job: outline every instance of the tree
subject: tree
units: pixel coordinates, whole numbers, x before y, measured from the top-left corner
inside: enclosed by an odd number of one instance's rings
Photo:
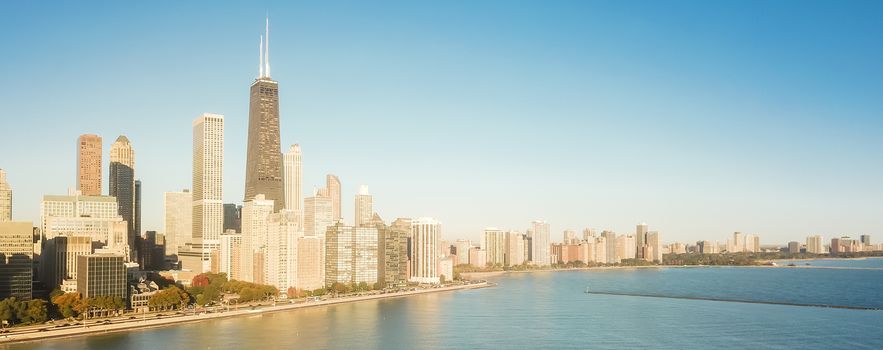
[[[361,291],[365,291],[369,290],[369,288],[368,284],[364,281],[363,281],[358,284],[358,290]]]
[[[82,299],[80,293],[66,293],[52,298],[52,303],[56,305],[64,318],[75,317],[88,309],[88,302]]]

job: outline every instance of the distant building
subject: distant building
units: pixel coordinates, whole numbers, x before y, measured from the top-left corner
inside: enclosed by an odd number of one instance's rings
[[[486,252],[481,249],[476,247],[472,247],[469,251],[469,264],[475,267],[482,268],[487,267],[486,258]]]
[[[328,228],[326,236],[326,286],[330,286],[337,282],[347,284],[357,284],[364,282],[371,286],[378,282],[378,231],[376,227],[357,227],[347,226],[340,223]]]
[[[375,214],[374,223],[378,231],[378,280],[386,287],[402,285],[407,283],[408,279],[408,265],[409,261],[408,254],[409,249],[410,223],[410,219],[399,218],[393,222],[390,226],[386,226],[377,214]]]
[[[645,251],[646,254],[649,250],[649,257],[647,253],[645,256],[645,260],[658,262],[659,263],[663,263],[663,254],[661,238],[659,232],[653,231],[647,234],[647,247],[650,249]]]
[[[163,215],[166,240],[166,249],[168,254],[178,254],[178,246],[184,246],[192,242],[192,233],[193,227],[192,212],[193,200],[192,193],[185,189],[180,192],[167,192],[163,193],[164,211]]]
[[[550,225],[546,221],[536,220],[531,223],[531,229],[528,233],[532,239],[532,261],[534,265],[542,266],[551,265],[550,254],[551,241],[550,239]]]
[[[242,234],[232,230],[228,230],[220,236],[219,259],[219,272],[226,273],[229,279],[243,280],[240,270],[242,263],[241,259],[242,249]]]
[[[33,226],[31,222],[0,221],[0,300],[10,297],[15,297],[19,300],[30,300],[32,296],[32,284],[34,251],[33,240]]]
[[[411,222],[411,246],[410,281],[420,283],[439,283],[439,243],[441,236],[441,224],[437,219],[426,217],[413,219]]]
[[[648,225],[645,223],[641,223],[636,226],[636,258],[640,259],[644,259],[646,260],[643,254],[644,249],[643,249],[646,244],[648,229]]]
[[[351,284],[354,279],[353,245],[354,231],[352,226],[345,226],[342,222],[329,227],[325,237],[325,250],[326,254],[325,265],[325,286],[329,287],[336,283]]]
[[[448,281],[452,281],[454,277],[453,266],[453,260],[450,256],[440,259],[439,263],[439,267],[440,279],[446,282]]]
[[[242,224],[241,263],[240,270],[243,281],[258,283],[265,283],[262,279],[267,262],[263,260],[267,246],[267,238],[269,226],[268,218],[273,212],[274,202],[265,198],[262,194],[258,194],[250,200],[245,202],[242,212]]]
[[[525,264],[527,260],[525,249],[526,241],[524,235],[516,231],[508,231],[505,236],[506,246],[504,264],[506,266],[516,266]],[[457,248],[458,252],[459,248]]]
[[[341,185],[340,181],[338,177],[332,174],[328,174],[326,177],[326,185],[327,195],[331,198],[332,202],[332,221],[335,222],[342,220],[341,203]]]
[[[136,231],[135,224],[135,154],[131,144],[126,136],[120,135],[111,146],[110,151],[110,155],[109,176],[108,180],[109,186],[109,195],[116,198],[118,205],[118,213],[128,224],[128,234],[132,237],[129,241],[134,241],[136,236],[140,235],[140,232]]]
[[[486,253],[485,261],[489,264],[503,266],[505,262],[506,247],[507,245],[505,232],[496,228],[487,228],[483,230],[481,247]]]
[[[66,280],[76,280],[77,276],[77,257],[83,255],[88,255],[93,252],[92,243],[92,238],[88,236],[63,235],[46,240],[41,259],[42,269],[42,275],[41,279],[48,288],[52,288],[61,284]]]
[[[297,144],[293,144],[286,153],[283,154],[283,179],[284,209],[300,213],[302,210],[303,202],[302,198],[303,190],[303,171],[301,147]]]
[[[119,216],[117,210],[118,206],[116,198],[108,196],[86,196],[73,194],[75,195],[61,196],[45,195],[41,204],[41,226],[44,237],[48,240],[61,235],[88,236],[96,243],[95,248],[105,248],[119,253],[125,256],[127,261],[134,261],[134,237],[128,236],[128,223]]]
[[[617,236],[615,232],[605,230],[601,233],[601,237],[604,237],[606,246],[605,248],[606,254],[606,261],[602,261],[600,262],[611,264],[619,263],[621,259],[617,254],[616,243]]]
[[[469,256],[469,252],[472,247],[472,244],[470,240],[464,240],[460,239],[460,240],[455,241],[454,245],[455,247],[455,253],[457,257],[457,265],[470,264]]]
[[[358,193],[355,197],[355,206],[354,227],[360,227],[370,225],[373,214],[373,201],[366,185],[361,185]]]
[[[333,216],[333,202],[331,198],[326,196],[322,196],[317,193],[315,196],[305,198],[304,203],[304,236],[316,236],[324,239],[328,227],[334,225]]]
[[[6,173],[3,169],[0,169],[0,222],[12,221],[12,190],[10,184],[7,182]]]
[[[82,298],[90,298],[98,296],[105,296],[118,297],[126,301],[127,291],[127,276],[123,256],[115,254],[92,254],[88,255],[78,256],[77,269],[78,269],[77,286],[77,291],[82,294]]]
[[[297,247],[298,239],[302,234],[299,228],[298,217],[294,211],[285,210],[271,214],[267,217],[268,226],[265,247],[265,278],[264,283],[275,286],[279,291],[284,291],[291,287],[296,286],[298,273],[297,264]]]
[[[232,203],[226,203],[223,205],[224,211],[223,228],[225,232],[228,230],[232,230],[235,232],[242,232],[242,206]]]
[[[77,159],[77,190],[82,194],[88,196],[97,196],[101,194],[102,190],[102,137],[92,134],[84,134],[79,136],[77,144],[78,148]]]
[[[164,236],[154,231],[146,231],[143,237],[139,237],[138,262],[142,270],[152,270],[157,271],[165,269],[164,263],[165,251],[165,243]]]
[[[872,244],[870,235],[861,235],[860,237],[860,241],[862,245],[867,246],[871,246]]]
[[[298,237],[297,250],[297,277],[296,288],[304,290],[313,290],[325,287],[325,246],[324,238],[313,236]]]
[[[200,253],[201,268],[198,272],[211,272],[211,257],[218,249],[220,242],[220,235],[223,231],[223,161],[224,119],[222,115],[205,113],[193,121],[193,196],[192,215],[193,225],[192,238],[193,250]]]
[[[795,254],[800,253],[800,243],[796,241],[792,241],[788,243],[788,253]]]
[[[826,254],[825,249],[823,243],[822,237],[818,235],[808,236],[806,239],[806,249],[808,253],[817,254]]]

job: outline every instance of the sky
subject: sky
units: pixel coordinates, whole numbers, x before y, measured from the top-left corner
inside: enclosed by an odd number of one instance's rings
[[[124,133],[136,151],[136,175],[143,183],[142,229],[163,231],[162,193],[191,187],[192,120],[206,111],[225,115],[224,202],[243,201],[249,86],[257,76],[259,36],[269,13],[271,76],[280,83],[281,146],[299,143],[303,151],[305,196],[324,184],[325,173],[337,174],[342,182],[344,219],[352,222],[354,196],[361,184],[369,185],[376,211],[384,218],[431,216],[442,221],[444,239],[478,239],[485,226],[524,231],[535,218],[550,222],[553,240],[561,240],[563,230],[586,228],[631,233],[644,221],[667,242],[724,241],[735,231],[761,235],[761,244],[781,244],[815,234],[824,236],[869,234],[883,240],[883,20],[883,1],[518,1],[456,1],[140,2],[0,1],[0,162],[14,191],[14,219],[38,222],[43,194],[62,194],[75,185],[77,136],[92,132],[104,137],[104,193],[111,142]]]

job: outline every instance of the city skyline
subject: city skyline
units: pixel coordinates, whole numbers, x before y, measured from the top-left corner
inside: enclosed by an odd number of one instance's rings
[[[331,82],[322,82],[320,73],[304,74],[321,62],[321,51],[351,72],[360,66],[343,59],[340,51],[304,50],[326,35],[340,39],[341,47],[355,42],[284,7],[274,11],[274,76],[288,88],[280,89],[281,145],[299,144],[303,147],[304,191],[324,186],[326,173],[340,177],[343,219],[353,224],[351,201],[360,183],[371,186],[376,210],[386,218],[432,216],[445,223],[445,239],[477,239],[485,226],[524,231],[533,219],[548,221],[552,238],[568,228],[579,232],[584,227],[630,234],[636,223],[647,221],[669,242],[693,242],[703,239],[722,239],[735,231],[761,235],[764,243],[783,243],[817,234],[826,238],[844,235],[878,234],[875,219],[881,194],[881,165],[866,161],[881,144],[874,110],[880,111],[880,68],[862,60],[841,74],[871,74],[848,89],[835,77],[823,77],[797,95],[767,91],[783,101],[748,93],[752,77],[739,79],[724,70],[710,69],[718,77],[733,78],[741,89],[699,93],[681,84],[675,93],[714,99],[749,100],[748,107],[731,111],[701,103],[696,110],[721,115],[704,121],[697,113],[675,118],[670,114],[693,106],[683,97],[664,103],[652,96],[665,80],[624,80],[611,86],[617,91],[646,83],[652,86],[637,96],[653,100],[632,109],[624,97],[606,94],[589,104],[612,105],[602,113],[633,116],[622,119],[594,114],[584,105],[569,113],[554,105],[560,98],[543,95],[536,104],[521,105],[506,98],[533,91],[529,88],[503,93],[488,101],[449,92],[438,100],[402,106],[382,97],[378,106],[341,87],[350,81],[330,72],[334,65],[318,65]],[[190,121],[203,112],[225,114],[224,203],[242,203],[248,116],[243,86],[253,77],[253,64],[239,63],[248,56],[253,63],[253,41],[241,32],[260,34],[255,17],[237,13],[229,32],[202,33],[201,50],[215,45],[230,50],[231,60],[222,60],[226,74],[212,73],[217,66],[182,71],[177,78],[205,80],[220,85],[199,91],[196,103],[171,98],[169,109],[136,110],[147,102],[127,97],[111,105],[109,111],[90,111],[73,99],[84,97],[38,72],[37,78],[48,81],[63,110],[72,105],[72,116],[50,120],[62,127],[71,118],[78,126],[47,129],[41,144],[23,149],[25,135],[14,134],[0,141],[1,149],[22,149],[22,155],[0,159],[15,192],[14,219],[38,222],[42,195],[64,193],[76,184],[74,139],[81,134],[95,134],[107,140],[125,134],[138,149],[138,178],[144,182],[142,229],[163,231],[162,194],[190,187]],[[29,126],[30,120],[44,118],[53,106],[31,111],[8,99],[17,96],[3,83],[0,104],[11,108],[2,116],[3,125]],[[568,88],[597,90],[601,87],[562,78],[562,71],[533,67],[519,83],[531,83],[551,72],[553,89],[577,100],[587,96]],[[128,58],[152,70],[187,51],[180,46],[164,46],[162,33],[146,35],[160,52],[147,59]],[[818,61],[785,67],[786,54],[763,68],[786,68],[774,77],[787,80],[803,70],[831,67]],[[451,87],[451,79],[423,75],[405,66],[395,81]],[[858,95],[836,93],[814,104],[818,111],[792,105],[803,98],[831,92],[821,86],[824,81]],[[413,130],[435,129],[419,137],[393,125],[415,111],[419,118]],[[466,63],[475,75],[488,57],[446,57],[445,64]],[[462,32],[448,28],[437,31],[418,26],[423,32],[466,42]],[[492,70],[490,87],[505,81],[499,76],[527,60],[514,58],[514,65]],[[341,105],[370,106],[363,111],[328,104],[333,91],[345,92]],[[160,92],[143,78],[133,79],[134,89],[146,95]],[[514,139],[504,147],[479,139],[483,133]],[[461,204],[482,201],[510,204],[479,211]],[[102,143],[101,179],[107,179],[109,142]],[[586,76],[598,69],[575,63],[576,58],[562,63]],[[87,64],[110,53],[78,52],[79,63]],[[484,53],[497,59],[511,52],[503,45],[488,47]],[[664,73],[638,64],[626,67],[603,61],[601,67],[648,69],[651,75]],[[551,46],[527,39],[509,43],[519,48]],[[464,138],[447,125],[446,112],[463,128]],[[476,126],[468,122],[486,109],[494,113]],[[510,102],[528,108],[524,115],[501,107]],[[433,48],[419,45],[413,55],[427,59]],[[833,107],[854,102],[843,121],[834,118],[843,112]],[[569,115],[540,123],[546,110]],[[667,107],[668,117],[654,119],[653,106]],[[515,22],[532,16],[515,11],[503,18]],[[165,89],[192,97],[192,91],[164,84]],[[53,69],[67,79],[78,79],[78,72]],[[402,93],[400,85],[387,83],[385,93]],[[866,49],[866,57],[881,58],[880,49]],[[533,59],[561,63],[551,56],[529,55]],[[377,134],[386,137],[370,137],[368,146],[354,138]],[[8,70],[9,64],[0,69],[15,81],[19,73]],[[796,44],[803,54],[815,53],[801,41]],[[689,53],[710,55],[710,51],[692,47]],[[451,110],[460,97],[468,108]],[[432,93],[409,95],[425,102]],[[440,164],[457,166],[430,174]],[[709,66],[735,62],[719,58]],[[419,39],[416,35],[396,42],[402,44]],[[782,119],[771,117],[780,112],[793,113]],[[535,133],[543,133],[537,142],[527,139]],[[833,41],[822,39],[825,48],[835,47]],[[389,69],[381,59],[368,62]],[[696,84],[716,86],[713,78]],[[841,53],[836,62],[845,62],[848,53]],[[308,97],[320,100],[301,107]],[[322,129],[320,124],[348,126]],[[138,22],[123,28],[138,31]],[[141,118],[160,127],[145,127]],[[469,46],[452,51],[465,55]],[[610,76],[598,84],[616,83]],[[575,53],[588,56],[588,46]],[[147,12],[145,19],[164,17]],[[549,29],[561,35],[562,25]],[[762,114],[743,119],[750,111]],[[684,66],[667,73],[686,72]],[[11,53],[12,60],[27,56]],[[230,44],[217,45],[226,36]],[[604,14],[617,16],[613,8]],[[48,33],[40,31],[37,42]]]

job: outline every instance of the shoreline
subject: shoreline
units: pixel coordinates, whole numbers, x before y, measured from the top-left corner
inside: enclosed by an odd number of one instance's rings
[[[67,328],[50,330],[45,332],[37,331],[30,333],[0,335],[0,345],[25,343],[51,339],[58,339],[139,330],[200,322],[208,320],[217,320],[245,316],[257,316],[265,314],[290,311],[299,309],[376,300],[392,299],[424,294],[485,288],[494,286],[494,284],[485,281],[476,283],[408,291],[397,293],[381,294],[336,298],[312,302],[290,303],[273,306],[265,306],[253,309],[249,308],[244,308],[228,311],[188,315],[171,315],[160,318],[141,318],[134,320],[127,319],[113,320],[120,323],[101,324],[97,322],[84,328],[80,326],[71,326]],[[173,309],[167,312],[175,312]]]
[[[471,280],[480,280],[488,278],[513,273],[554,272],[577,271],[595,271],[627,269],[671,268],[799,268],[822,269],[861,270],[883,270],[883,268],[875,267],[850,267],[828,266],[807,266],[799,265],[795,266],[779,265],[766,265],[770,263],[777,263],[793,261],[836,260],[852,260],[883,259],[882,257],[828,258],[782,259],[778,259],[758,261],[758,265],[656,265],[634,266],[605,266],[591,267],[569,268],[549,268],[526,270],[492,271],[470,272],[461,272],[460,274],[464,279]]]

